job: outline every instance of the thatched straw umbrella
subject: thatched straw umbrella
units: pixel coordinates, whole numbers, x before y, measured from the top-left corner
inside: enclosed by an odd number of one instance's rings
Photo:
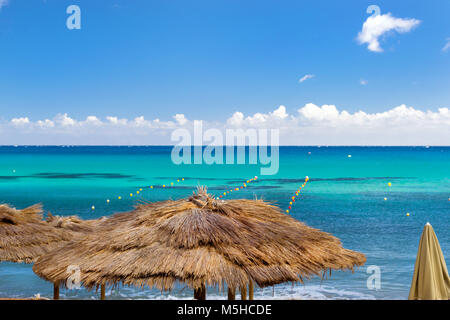
[[[93,232],[95,228],[108,218],[103,217],[98,219],[92,220],[85,220],[81,219],[77,216],[73,215],[74,216],[55,216],[48,212],[47,216],[46,221],[50,226],[61,229],[68,230],[75,233],[80,233],[84,234],[88,233]]]
[[[18,210],[2,203],[0,206],[0,261],[22,262],[31,263],[41,255],[61,245],[61,241],[68,241],[73,238],[71,234],[61,229],[56,229],[42,220],[42,208],[40,204],[34,205],[22,210]]]
[[[3,203],[0,207],[0,262],[4,261],[32,263],[40,256],[56,248],[69,241],[82,236],[88,232],[92,232],[96,224],[100,223],[101,220],[82,220],[75,216],[65,217],[54,216],[49,214],[46,221],[42,221],[42,206],[37,204],[22,210],[18,210]],[[58,298],[59,294],[59,286],[54,286],[54,298]]]
[[[73,239],[72,235],[61,229],[57,230],[42,220],[42,206],[39,204],[31,206],[22,210],[18,210],[3,203],[0,207],[0,262],[5,261],[31,263],[35,261],[38,257],[58,247],[64,242]]]
[[[41,257],[32,268],[38,276],[53,282],[64,284],[69,276],[66,271],[69,265],[79,266],[81,273],[81,283],[89,289],[103,285],[115,285],[119,283],[141,287],[146,285],[164,290],[172,289],[176,281],[183,282],[193,289],[195,298],[205,299],[206,285],[222,288],[227,285],[229,292],[229,298],[233,299],[236,288],[243,290],[249,284],[264,287],[286,282],[300,282],[312,275],[322,275],[325,271],[333,269],[352,269],[365,263],[365,255],[345,249],[337,238],[327,233],[311,228],[283,213],[279,208],[261,200],[216,200],[201,189],[197,193],[186,199],[160,202],[139,206],[129,214],[133,219],[127,218],[125,213],[120,214],[121,221],[114,217],[107,227],[103,226],[79,241],[73,241]]]

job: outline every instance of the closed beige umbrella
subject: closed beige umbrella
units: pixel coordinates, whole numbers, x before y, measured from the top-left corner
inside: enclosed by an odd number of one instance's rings
[[[409,295],[409,300],[446,300],[450,299],[450,280],[445,260],[435,233],[431,225],[428,222],[425,226],[420,240],[413,278]]]

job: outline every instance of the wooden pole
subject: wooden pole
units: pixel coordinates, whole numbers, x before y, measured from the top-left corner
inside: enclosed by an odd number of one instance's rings
[[[199,300],[200,298],[200,289],[194,289],[194,298],[195,300]]]
[[[241,290],[241,300],[247,300],[247,288],[248,287],[245,286],[241,287],[240,292]]]
[[[202,298],[199,300],[206,300],[206,288],[205,284],[203,284],[201,290],[201,294],[200,298]]]
[[[251,280],[249,283],[249,300],[253,300],[254,296],[254,288],[253,283]]]
[[[105,284],[101,284],[101,300],[105,300]]]
[[[54,285],[53,290],[53,299],[55,300],[59,300],[59,283],[55,282],[57,283],[52,284]]]
[[[206,288],[204,284],[199,288],[198,289],[194,289],[194,299],[199,300],[206,300]]]
[[[228,287],[228,300],[235,300],[235,290]]]

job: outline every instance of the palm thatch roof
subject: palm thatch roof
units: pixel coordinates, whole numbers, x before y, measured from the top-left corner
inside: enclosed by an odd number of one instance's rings
[[[39,204],[20,210],[11,207],[3,203],[0,207],[0,261],[22,262],[31,263],[39,256],[61,245],[62,241],[68,241],[73,239],[73,234],[62,229],[57,229],[42,220],[42,206]]]
[[[309,227],[285,214],[277,207],[262,200],[216,200],[202,189],[187,199],[166,201],[140,205],[133,211],[117,215],[81,240],[73,241],[41,257],[33,267],[34,272],[41,277],[54,283],[64,284],[70,275],[67,271],[70,264],[80,267],[82,284],[88,288],[119,284],[156,287],[162,290],[170,290],[176,281],[184,282],[193,289],[200,289],[204,284],[221,288],[225,285],[234,289],[243,287],[252,281],[263,287],[289,281],[296,282],[332,269],[344,270],[363,265],[367,259],[363,254],[342,248],[340,240],[325,232]]]
[[[78,233],[86,233],[93,232],[96,226],[97,226],[107,219],[104,217],[98,219],[92,220],[84,220],[75,215],[71,216],[55,216],[50,213],[47,214],[46,222],[51,226],[56,228],[63,229]]]

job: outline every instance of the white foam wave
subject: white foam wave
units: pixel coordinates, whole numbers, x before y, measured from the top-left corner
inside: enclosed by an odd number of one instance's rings
[[[297,285],[293,286],[287,285],[280,285],[278,286],[261,289],[256,289],[254,295],[254,300],[349,300],[368,300],[377,299],[373,296],[365,293],[344,289],[337,289],[331,286],[313,285]],[[193,295],[190,289],[177,289],[167,293],[151,289],[140,290],[128,287],[121,287],[118,289],[113,289],[107,290],[107,295],[108,299],[112,299],[125,300],[129,299],[136,300],[186,300],[193,299]],[[60,294],[62,297],[68,299],[98,299],[98,293],[81,290],[77,292],[74,291]],[[207,294],[207,299],[214,300],[223,300],[227,299],[226,293],[220,292],[218,290],[210,289]],[[237,297],[239,300],[239,293]]]

